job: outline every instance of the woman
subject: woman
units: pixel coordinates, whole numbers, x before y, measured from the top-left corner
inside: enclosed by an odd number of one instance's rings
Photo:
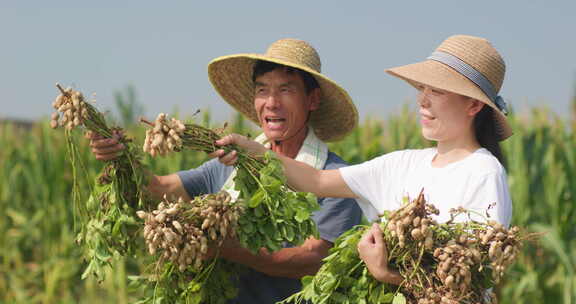
[[[416,150],[405,150],[389,153],[358,165],[332,170],[316,170],[306,165],[281,156],[289,184],[299,191],[311,192],[321,197],[331,196],[356,198],[368,218],[372,220],[384,211],[398,209],[404,197],[415,198],[423,188],[427,202],[435,204],[440,211],[437,220],[441,222],[449,219],[449,209],[459,207],[477,211],[477,220],[485,220],[480,214],[485,214],[504,225],[509,225],[512,209],[501,151],[498,142],[513,134],[506,120],[505,104],[498,95],[504,78],[505,66],[501,57],[487,40],[470,36],[458,35],[447,38],[426,61],[391,69],[387,72],[408,82],[419,90],[418,99],[422,136],[437,143],[435,148]],[[388,283],[398,284],[403,280],[398,273],[388,268],[386,247],[382,242],[381,230],[375,224],[364,236],[358,246],[360,255],[375,278]],[[216,143],[222,145],[235,143],[253,153],[262,154],[266,151],[265,147],[233,133]],[[236,161],[236,152],[225,154],[220,150],[214,153],[222,163],[230,165]],[[456,220],[468,220],[463,216]]]

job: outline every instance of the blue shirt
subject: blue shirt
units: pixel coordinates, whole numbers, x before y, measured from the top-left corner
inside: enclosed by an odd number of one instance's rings
[[[257,303],[276,303],[301,290],[300,280],[296,279],[269,276],[263,273],[250,269],[241,274],[238,282],[239,294],[237,298],[228,303],[252,304]],[[354,199],[330,198],[319,198],[318,202],[321,208],[311,216],[317,225],[320,238],[333,243],[338,236],[361,222],[362,212]],[[233,170],[233,167],[221,164],[218,160],[214,159],[207,162],[195,169],[177,172],[185,189],[191,197],[220,191]],[[329,152],[324,169],[337,169],[348,165],[334,153]]]

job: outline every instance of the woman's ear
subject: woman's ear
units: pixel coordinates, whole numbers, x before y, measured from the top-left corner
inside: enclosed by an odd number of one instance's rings
[[[485,105],[484,103],[478,100],[471,98],[470,97],[470,102],[469,104],[468,111],[467,111],[469,116],[474,116],[479,112],[480,112]]]

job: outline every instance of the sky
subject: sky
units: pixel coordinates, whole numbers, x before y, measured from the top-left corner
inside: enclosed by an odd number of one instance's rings
[[[177,109],[183,114],[190,114],[199,109],[209,109],[217,121],[230,119],[233,111],[212,88],[207,76],[207,64],[215,57],[240,53],[264,53],[269,44],[281,38],[296,38],[306,40],[316,48],[322,60],[322,72],[346,89],[356,104],[361,118],[383,118],[398,111],[405,103],[414,104],[415,90],[400,80],[385,73],[384,69],[423,60],[446,38],[454,34],[467,34],[487,38],[503,56],[508,68],[501,94],[516,111],[527,111],[534,106],[544,106],[563,116],[568,114],[576,82],[576,1],[273,1],[18,1],[0,0],[0,118],[37,119],[49,116],[52,111],[51,102],[57,94],[55,83],[71,86],[87,95],[95,93],[98,109],[114,110],[114,93],[133,85],[148,117]]]

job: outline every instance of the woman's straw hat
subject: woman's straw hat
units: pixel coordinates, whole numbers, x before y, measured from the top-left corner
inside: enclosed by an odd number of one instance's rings
[[[456,35],[450,37],[443,42],[427,60],[417,63],[388,69],[387,72],[402,79],[415,86],[419,83],[447,91],[470,97],[483,102],[494,109],[497,130],[498,140],[504,140],[513,134],[506,118],[507,111],[505,102],[498,95],[504,79],[505,71],[505,64],[502,58],[493,46],[485,39],[472,36]]]
[[[299,69],[309,73],[317,80],[321,90],[321,99],[319,108],[311,113],[309,124],[314,130],[319,139],[326,141],[335,141],[344,137],[356,127],[358,122],[358,115],[355,105],[346,91],[333,81],[321,73],[321,64],[319,56],[315,49],[305,41],[293,39],[282,39],[271,44],[265,54],[241,54],[219,57],[211,61],[208,67],[209,79],[223,99],[255,123],[259,124],[258,118],[254,108],[254,84],[252,79],[253,67],[257,60],[267,61]]]

